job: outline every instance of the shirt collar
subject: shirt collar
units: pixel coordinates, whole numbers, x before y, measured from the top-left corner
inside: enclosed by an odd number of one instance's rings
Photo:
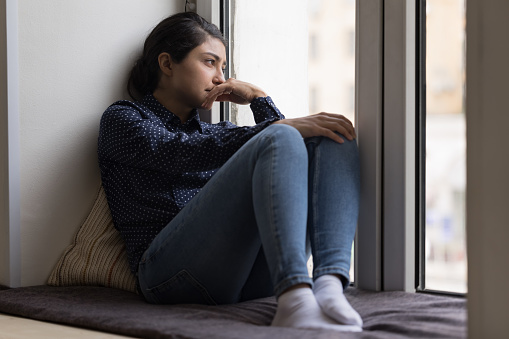
[[[185,125],[192,126],[193,123],[201,132],[201,121],[197,109],[193,109],[193,110],[189,119],[185,124],[182,124],[180,118],[170,111],[159,102],[153,95],[149,93],[142,99],[141,103],[150,109],[154,114],[158,116],[165,125],[169,123],[179,126]]]

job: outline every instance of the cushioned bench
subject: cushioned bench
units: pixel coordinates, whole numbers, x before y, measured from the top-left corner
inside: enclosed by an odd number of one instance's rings
[[[275,298],[267,298],[231,305],[214,306],[192,305],[152,305],[147,303],[136,293],[134,277],[129,270],[125,248],[119,234],[114,228],[104,192],[101,188],[91,211],[50,275],[47,286],[25,287],[0,291],[0,312],[31,318],[131,336],[147,338],[295,338],[337,338],[338,333],[322,330],[304,330],[269,327],[276,309]],[[466,338],[466,299],[416,293],[394,292],[371,292],[350,288],[345,291],[348,300],[364,319],[364,333],[343,333],[340,338]]]
[[[345,293],[352,306],[360,313],[364,321],[364,331],[360,333],[345,333],[338,336],[336,332],[313,330],[304,330],[268,327],[276,310],[276,302],[274,298],[266,298],[232,305],[214,306],[192,305],[154,305],[144,302],[139,295],[123,290],[102,287],[84,286],[57,287],[49,286],[36,286],[0,291],[0,312],[42,320],[137,337],[150,338],[273,338],[281,339],[326,338],[466,338],[466,304],[465,299],[416,293],[394,292],[371,292],[348,288]]]

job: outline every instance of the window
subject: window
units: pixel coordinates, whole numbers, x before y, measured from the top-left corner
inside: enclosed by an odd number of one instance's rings
[[[255,3],[235,1],[232,26],[233,71],[232,76],[255,83],[267,90],[287,117],[291,118],[325,110],[343,114],[355,121],[361,153],[361,209],[356,246],[356,283],[360,288],[374,290],[396,290],[437,289],[461,292],[461,288],[438,285],[432,279],[440,270],[433,271],[433,265],[438,266],[436,249],[447,242],[455,244],[442,251],[444,260],[463,261],[463,267],[454,273],[453,269],[441,267],[454,279],[466,272],[466,260],[460,238],[465,236],[461,226],[464,222],[464,170],[461,159],[447,168],[446,174],[456,173],[447,183],[452,188],[447,195],[448,207],[454,219],[437,215],[446,204],[442,202],[432,204],[433,191],[419,182],[431,184],[432,172],[444,163],[434,150],[433,133],[441,137],[439,128],[447,128],[448,118],[455,119],[453,130],[444,132],[461,149],[461,118],[465,113],[452,110],[436,118],[442,121],[434,125],[433,107],[440,106],[449,111],[451,96],[464,102],[464,31],[465,17],[463,0],[428,0],[428,7],[423,5],[424,1],[398,0],[389,2],[362,0],[295,0],[292,4],[261,0]],[[243,107],[232,107],[232,120],[238,124],[251,123],[249,109],[243,112]],[[431,17],[433,4],[449,7],[436,21]],[[439,52],[433,62],[431,58],[420,63],[418,57],[429,55],[431,47]],[[423,229],[422,246],[416,241],[418,220],[422,220]],[[441,232],[425,227],[426,219],[429,223],[440,224]],[[416,29],[424,39],[422,46],[417,39]],[[427,167],[418,165],[421,159],[426,159]],[[425,109],[421,117],[416,114],[418,108]],[[423,71],[420,80],[416,71],[420,67]],[[325,30],[315,26],[330,24]],[[329,82],[327,86],[320,86],[323,80]],[[432,242],[438,233],[437,246]],[[441,148],[451,147],[444,141]],[[266,53],[259,53],[260,45]],[[456,27],[454,35],[450,26]],[[425,19],[428,13],[428,27]]]
[[[310,96],[315,100],[308,114],[318,113],[322,111],[343,114],[354,122],[354,95],[351,84],[355,82],[355,70],[354,47],[355,39],[354,35],[355,27],[355,2],[331,0],[309,0],[309,7],[308,22],[310,41],[310,56],[308,66],[308,85],[310,89]],[[319,39],[319,43],[314,43],[312,39]],[[316,97],[312,94],[316,91]]]
[[[425,0],[422,5],[425,16],[425,80],[426,86],[422,89],[425,99],[425,135],[423,140],[425,161],[424,214],[425,235],[424,256],[424,280],[422,284],[425,289],[463,293],[467,291],[467,274],[465,224],[466,157],[465,88],[465,0]]]
[[[232,17],[232,34],[233,76],[241,80],[251,82],[261,87],[270,95],[286,117],[291,118],[322,112],[339,113],[355,121],[354,106],[355,59],[355,1],[347,0],[298,0],[290,2],[277,2],[270,0],[262,0],[257,2],[241,1],[234,1]],[[253,123],[249,107],[233,105],[231,120],[240,125]],[[351,277],[353,281],[353,255]]]

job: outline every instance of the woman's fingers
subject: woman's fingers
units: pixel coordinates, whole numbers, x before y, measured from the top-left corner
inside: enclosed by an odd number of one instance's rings
[[[340,136],[329,129],[323,129],[323,136],[327,137],[341,144],[344,143],[344,139],[340,137]]]
[[[254,98],[267,96],[264,91],[256,86],[249,83],[230,78],[225,82],[216,86],[210,91],[202,105],[203,108],[210,109],[215,101],[227,101],[239,104],[249,104]]]
[[[222,97],[223,99],[227,99],[228,95],[232,92],[232,89],[230,85],[227,85],[223,84],[218,86],[217,86],[212,89],[207,96],[203,104],[202,105],[203,108],[210,109],[215,101],[219,101],[218,99]]]
[[[319,123],[323,126],[331,130],[339,133],[345,136],[348,140],[352,140],[356,138],[355,128],[351,122],[345,117],[341,115],[337,114],[324,113],[320,113],[317,118]]]
[[[355,139],[355,130],[351,122],[346,118],[344,116],[326,113],[318,114],[300,118],[280,120],[275,123],[287,124],[296,128],[304,138],[316,136],[325,136],[339,143],[344,143],[344,139],[336,133],[339,133],[344,136],[349,140]]]

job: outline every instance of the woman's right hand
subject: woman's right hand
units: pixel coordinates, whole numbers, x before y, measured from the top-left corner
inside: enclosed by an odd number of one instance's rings
[[[285,119],[274,122],[274,124],[286,124],[295,128],[299,131],[303,138],[313,137],[314,136],[323,136],[328,137],[339,143],[344,143],[344,139],[334,132],[340,133],[350,141],[356,138],[355,130],[351,121],[342,115],[323,112],[321,113],[299,118],[289,119]]]
[[[207,109],[211,109],[214,102],[219,101],[226,101],[244,105],[252,102],[256,97],[266,97],[267,95],[262,89],[252,84],[231,78],[216,86],[210,91],[201,107]]]

